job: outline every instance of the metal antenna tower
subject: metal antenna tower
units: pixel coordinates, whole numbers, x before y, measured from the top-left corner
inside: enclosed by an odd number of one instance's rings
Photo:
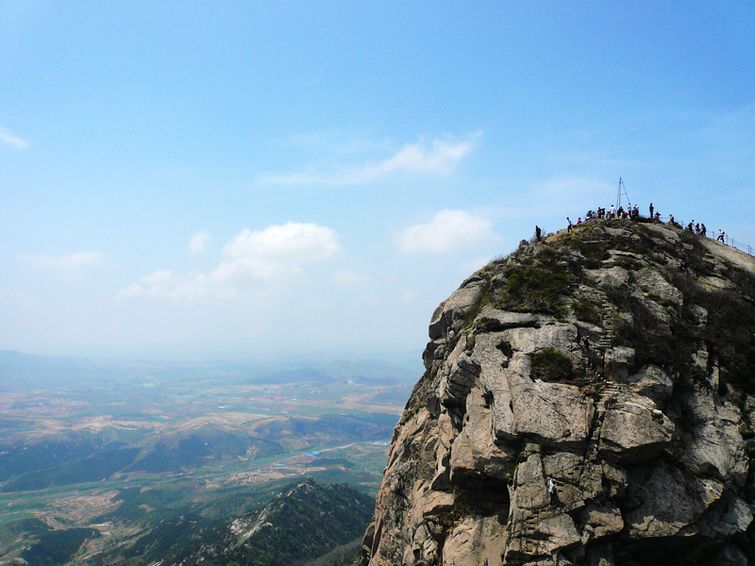
[[[625,186],[621,177],[620,177],[618,185],[616,203],[616,210],[622,206],[622,198],[626,198],[627,205],[630,201]]]

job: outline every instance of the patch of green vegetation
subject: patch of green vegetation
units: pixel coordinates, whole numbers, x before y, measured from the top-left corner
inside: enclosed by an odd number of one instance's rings
[[[559,266],[550,269],[546,269],[535,266],[522,266],[513,268],[507,273],[507,283],[506,287],[507,295],[505,306],[511,310],[530,311],[559,315],[563,315],[563,307],[560,303],[561,296],[568,293],[570,282],[569,272],[563,267]]]
[[[139,451],[139,448],[115,448],[101,451],[85,458],[71,461],[49,469],[30,472],[21,475],[7,482],[0,491],[27,491],[62,485],[102,480],[131,463]]]
[[[551,382],[558,382],[571,381],[574,377],[574,372],[571,360],[565,354],[554,348],[547,347],[530,354],[531,364],[531,378]]]
[[[49,531],[39,536],[39,541],[23,552],[21,556],[27,563],[42,566],[50,566],[68,563],[72,557],[78,550],[85,540],[99,536],[99,532],[93,529],[85,528],[74,528],[62,530]]]
[[[305,561],[317,559],[337,547],[349,544],[362,535],[372,515],[375,500],[346,484],[323,486],[309,480],[286,490],[263,508],[244,516],[250,525],[264,516],[266,523],[261,530],[245,539],[241,547],[235,546],[236,538],[230,531],[227,522],[214,524],[198,521],[197,517],[186,517],[181,520],[162,524],[137,542],[139,560],[162,560],[168,563],[197,563],[197,556],[208,543],[217,549],[218,554],[211,562],[225,564],[233,562],[257,566],[268,566],[276,564],[300,564]],[[185,533],[178,539],[175,534],[182,529],[193,534],[187,538]]]
[[[600,312],[596,303],[590,300],[582,298],[579,298],[572,301],[571,306],[572,311],[578,320],[588,322],[594,324],[599,324],[601,320]]]
[[[354,468],[354,463],[344,458],[329,458],[318,458],[313,461],[311,465],[318,466],[342,466],[346,468]]]

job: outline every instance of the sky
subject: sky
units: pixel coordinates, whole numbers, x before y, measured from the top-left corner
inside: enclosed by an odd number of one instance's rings
[[[364,355],[420,352],[427,339],[427,324],[435,307],[487,260],[509,253],[539,225],[550,232],[591,208],[612,203],[621,176],[631,200],[686,221],[694,219],[755,245],[755,12],[751,2],[365,2],[45,2],[0,0],[0,348],[45,354],[132,358],[246,358],[305,354]]]

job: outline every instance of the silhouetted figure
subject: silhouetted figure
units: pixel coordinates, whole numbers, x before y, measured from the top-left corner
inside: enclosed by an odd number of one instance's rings
[[[535,231],[536,240],[539,241],[541,240],[542,232],[541,228],[537,225],[536,224]]]
[[[701,233],[702,237],[707,237],[707,231],[706,227],[704,223],[702,223],[701,226]]]
[[[567,232],[570,232],[572,228],[572,222],[568,216],[566,218],[568,223],[567,228]]]
[[[654,207],[652,201],[649,206],[649,216],[651,220],[654,218]]]

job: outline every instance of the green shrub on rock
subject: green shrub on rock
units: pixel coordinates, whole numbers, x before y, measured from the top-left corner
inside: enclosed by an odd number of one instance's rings
[[[558,267],[548,270],[534,266],[514,267],[507,275],[507,282],[506,289],[508,293],[507,307],[514,310],[538,312],[556,314],[561,314],[562,308],[560,304],[560,297],[568,293],[570,281],[568,271],[562,267]]]
[[[574,372],[571,360],[564,354],[555,348],[547,347],[530,354],[531,364],[531,378],[546,381],[551,381],[560,382],[573,380]]]

